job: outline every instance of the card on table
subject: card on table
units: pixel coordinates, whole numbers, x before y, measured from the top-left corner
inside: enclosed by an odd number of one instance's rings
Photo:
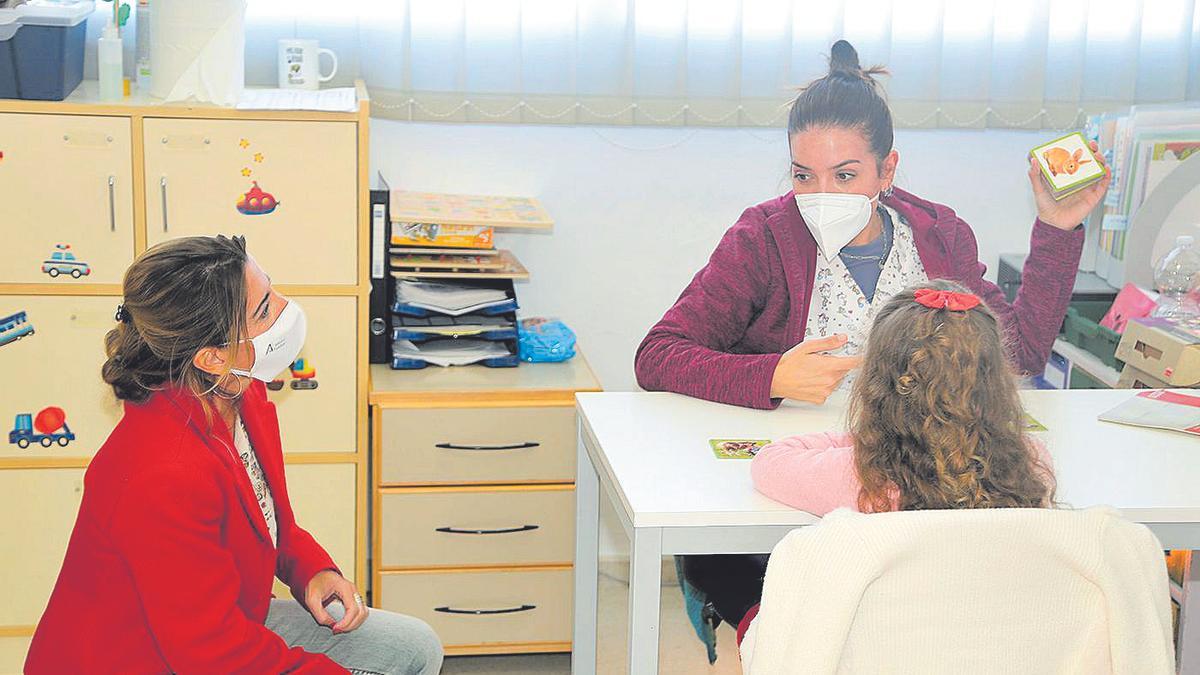
[[[752,459],[760,449],[770,443],[770,439],[710,439],[709,443],[716,459]]]
[[[1089,148],[1086,140],[1081,133],[1075,132],[1032,149],[1031,154],[1038,163],[1043,177],[1050,188],[1052,195],[1057,201],[1102,179],[1105,174],[1103,167]]]

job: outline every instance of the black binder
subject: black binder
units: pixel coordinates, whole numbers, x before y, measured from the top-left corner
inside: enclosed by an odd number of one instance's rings
[[[388,251],[391,233],[389,202],[390,189],[383,176],[378,175],[378,188],[370,191],[371,224],[370,233],[370,270],[371,288],[369,304],[369,363],[388,363],[392,361],[390,309],[393,303],[394,287],[388,267]]]

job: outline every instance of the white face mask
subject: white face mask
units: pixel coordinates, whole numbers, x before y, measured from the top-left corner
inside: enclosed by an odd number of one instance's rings
[[[292,364],[301,351],[306,335],[306,315],[295,300],[288,300],[279,316],[271,326],[261,334],[249,339],[254,348],[254,361],[249,370],[233,369],[229,371],[237,375],[254,378],[264,382],[270,382],[281,372]]]
[[[850,241],[864,230],[870,220],[873,210],[873,204],[879,197],[869,198],[864,195],[851,193],[814,193],[795,195],[796,204],[819,249],[827,262],[831,262]]]

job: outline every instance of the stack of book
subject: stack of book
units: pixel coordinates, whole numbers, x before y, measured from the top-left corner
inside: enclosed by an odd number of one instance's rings
[[[415,369],[429,365],[450,366],[480,364],[492,367],[518,366],[515,280],[527,279],[529,274],[511,252],[495,247],[497,229],[549,229],[554,224],[536,199],[517,197],[455,195],[392,190],[387,198],[391,226],[388,247],[388,270],[395,281],[390,326],[392,368]]]
[[[438,194],[395,190],[391,193],[390,208],[392,222],[391,249],[391,269],[396,276],[419,274],[426,278],[458,278],[464,275],[486,278],[525,278],[528,274],[511,253],[495,247],[496,228],[546,229],[553,226],[549,216],[535,200],[529,198]]]

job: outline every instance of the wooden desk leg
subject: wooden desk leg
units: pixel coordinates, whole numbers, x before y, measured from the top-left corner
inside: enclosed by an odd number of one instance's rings
[[[629,630],[629,661],[628,674],[633,675],[652,675],[658,673],[659,638],[662,549],[662,533],[659,528],[634,528],[630,565]]]
[[[1178,625],[1177,672],[1181,675],[1200,675],[1200,557],[1197,551],[1191,551],[1186,562],[1182,591],[1176,598],[1180,605],[1179,626]]]
[[[572,659],[572,673],[576,675],[594,675],[596,671],[596,656],[598,589],[599,494],[598,475],[590,460],[583,440],[580,436],[577,441],[576,512],[576,542],[574,566],[575,591],[574,596],[574,627]]]

